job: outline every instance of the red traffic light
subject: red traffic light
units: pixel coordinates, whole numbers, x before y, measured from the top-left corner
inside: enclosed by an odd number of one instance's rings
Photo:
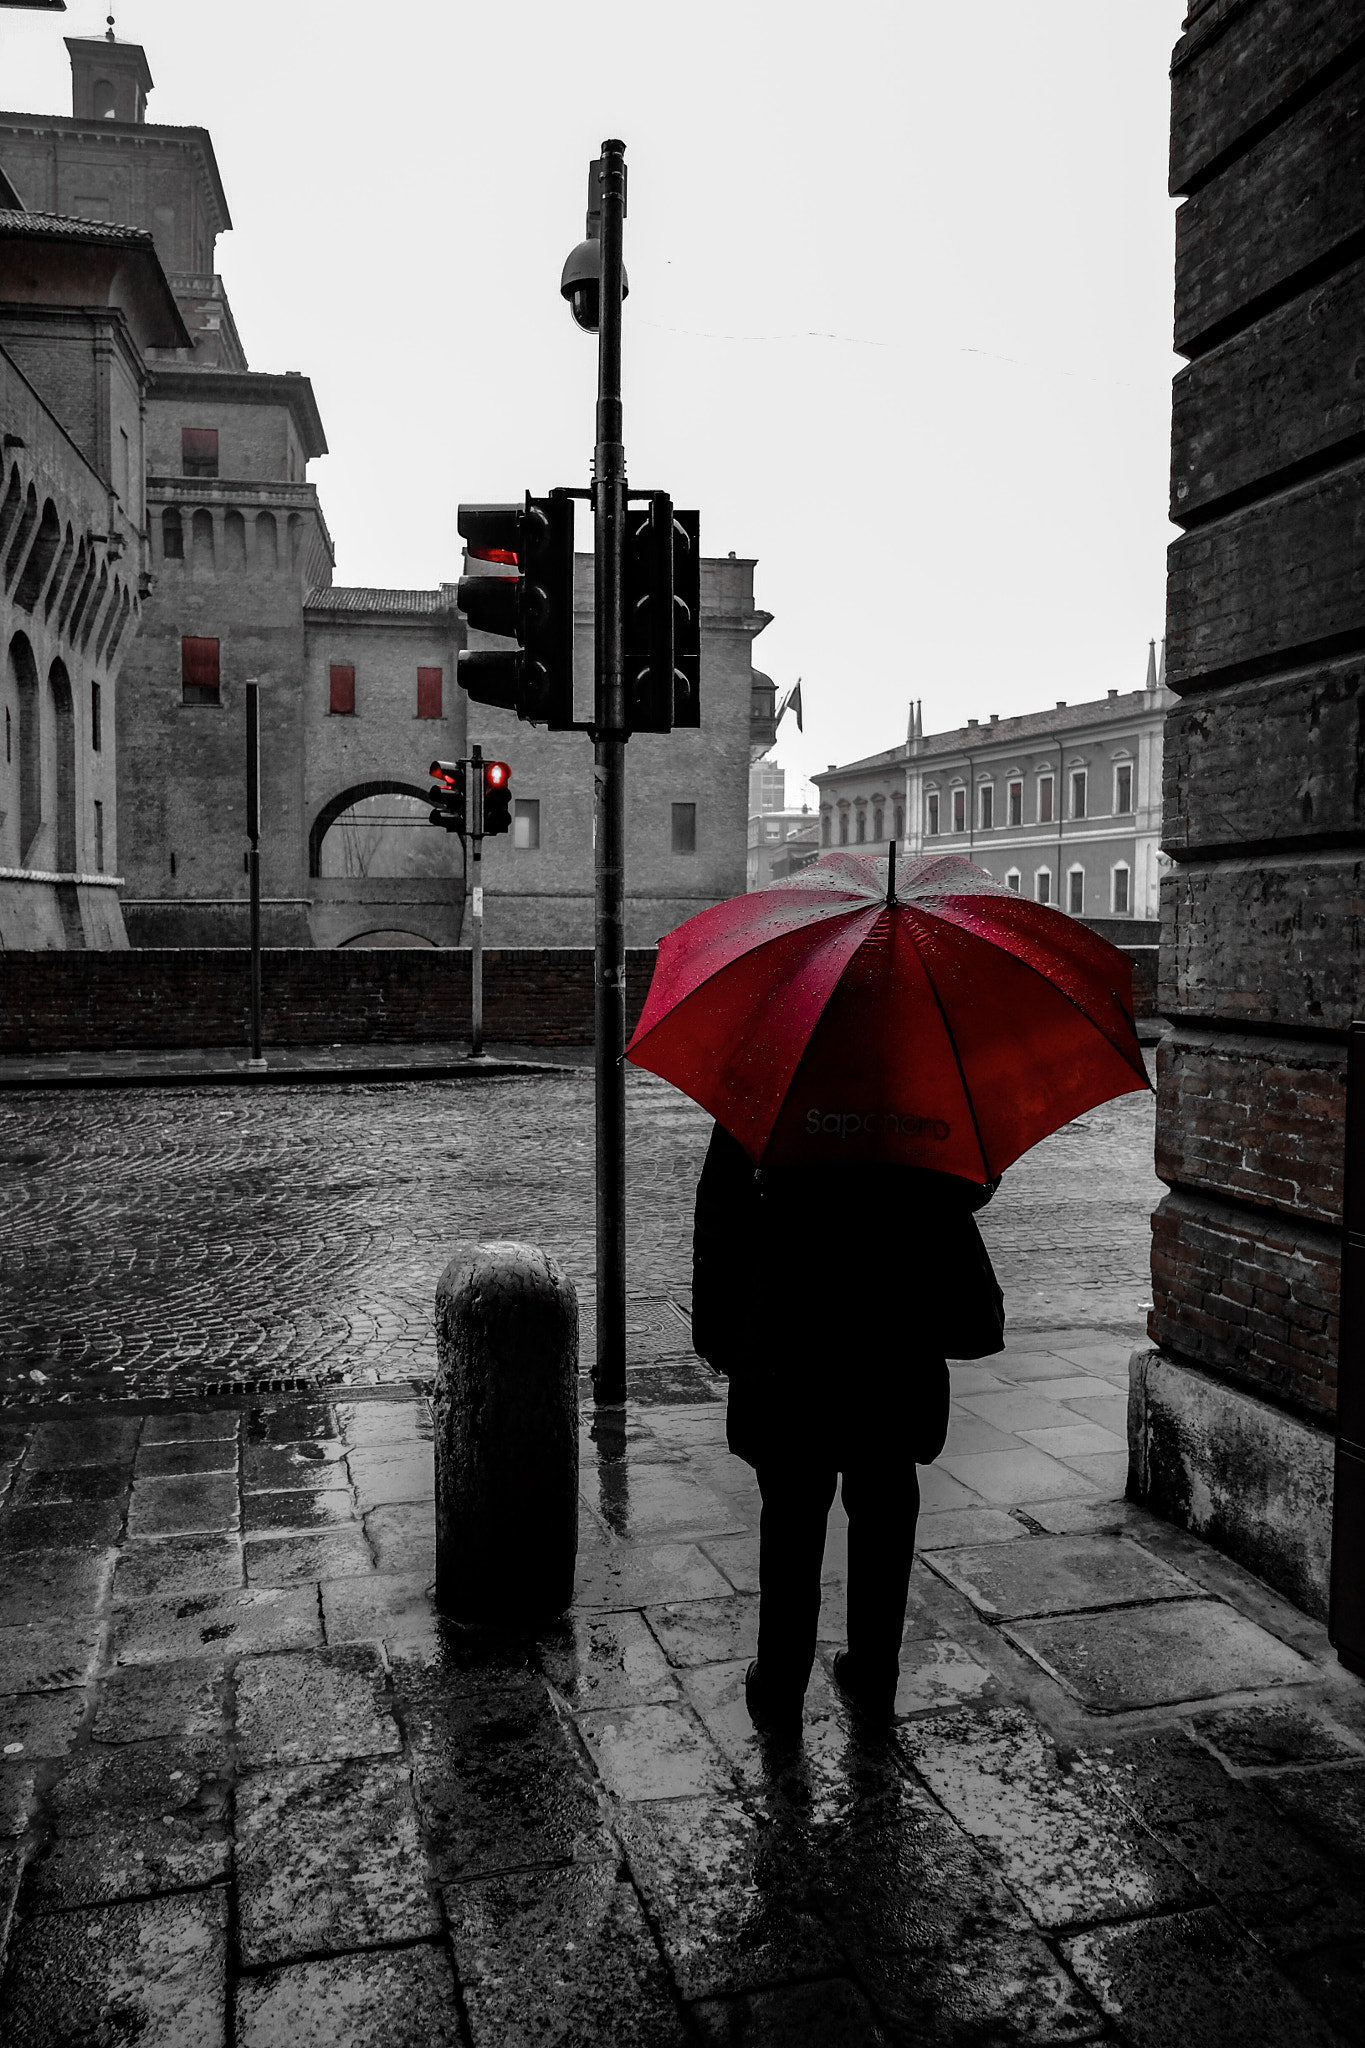
[[[449,790],[463,785],[465,764],[439,761],[432,761],[428,772],[431,778]]]
[[[484,775],[485,787],[491,790],[505,789],[509,784],[511,771],[509,764],[497,760],[484,763]]]

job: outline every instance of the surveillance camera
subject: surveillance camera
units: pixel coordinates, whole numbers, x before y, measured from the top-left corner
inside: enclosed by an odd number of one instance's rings
[[[577,245],[566,260],[561,277],[561,294],[569,303],[574,321],[586,332],[596,332],[599,328],[601,245],[597,238],[589,238]],[[622,281],[622,297],[628,295],[628,284],[623,270]]]

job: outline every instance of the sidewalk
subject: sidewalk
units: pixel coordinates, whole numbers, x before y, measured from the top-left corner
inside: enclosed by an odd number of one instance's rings
[[[1365,2004],[1365,1690],[1338,1666],[1322,1631],[1234,1565],[1121,1502],[1124,1346],[1091,1331],[1031,1331],[999,1359],[956,1371],[953,1434],[925,1494],[894,1739],[861,1737],[818,1667],[799,1750],[757,1742],[741,1703],[755,1620],[757,1502],[750,1472],[724,1450],[724,1385],[680,1353],[634,1372],[627,1421],[585,1414],[577,1601],[571,1618],[532,1641],[494,1640],[442,1625],[431,1611],[432,1467],[426,1402],[393,1386],[310,1403],[146,1401],[0,1414],[0,1683],[3,1915],[10,1918],[0,2017],[5,2042],[426,2048],[426,2044],[746,2044],[746,2048],[847,2048],[846,2044],[1126,2041],[1134,2048],[1287,2048],[1359,2040]],[[827,1551],[822,1656],[841,1642],[844,1543],[836,1515]]]
[[[250,1071],[247,1050],[237,1047],[177,1049],[86,1051],[44,1054],[0,1054],[0,1090],[186,1086],[245,1083],[254,1086],[306,1082],[349,1082],[450,1078],[478,1079],[525,1073],[554,1073],[592,1064],[592,1048],[487,1045],[480,1061],[470,1061],[468,1039],[408,1043],[286,1047],[265,1047],[266,1071]]]

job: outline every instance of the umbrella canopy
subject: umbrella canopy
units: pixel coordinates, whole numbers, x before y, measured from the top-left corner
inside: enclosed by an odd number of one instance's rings
[[[876,1162],[924,1167],[985,1183],[1052,1131],[1104,1100],[1149,1086],[1133,1020],[1130,963],[1124,954],[1068,915],[1022,898],[959,855],[926,856],[902,864],[888,902],[888,863],[837,851],[789,880],[704,910],[662,940],[651,988],[626,1056],[689,1094],[738,1140],[755,1164]]]

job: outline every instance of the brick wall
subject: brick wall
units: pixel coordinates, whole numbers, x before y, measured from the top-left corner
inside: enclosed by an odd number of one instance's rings
[[[1167,680],[1181,700],[1166,720],[1164,848],[1174,863],[1164,883],[1159,1008],[1175,1025],[1159,1058],[1157,1167],[1171,1190],[1155,1218],[1151,1336],[1171,1358],[1327,1426],[1334,1418],[1346,1025],[1365,1005],[1360,936],[1365,909],[1365,619],[1359,536],[1365,516],[1365,384],[1359,375],[1359,338],[1365,318],[1365,0],[1222,0],[1192,9],[1173,59],[1171,192],[1183,201],[1177,213],[1176,345],[1187,360],[1173,387],[1171,518],[1186,530],[1169,551]]]
[[[241,1046],[247,1039],[249,954],[227,948],[31,953],[0,952],[0,1052],[33,1053],[88,1049]],[[469,951],[419,948],[314,950],[268,948],[263,955],[263,1037],[271,1045],[355,1044],[460,1039],[469,1033]],[[485,1033],[490,1040],[550,1046],[590,1045],[593,1035],[593,954],[588,948],[486,949],[484,956]],[[627,953],[627,1029],[632,1029],[648,989],[655,949],[638,948]]]

